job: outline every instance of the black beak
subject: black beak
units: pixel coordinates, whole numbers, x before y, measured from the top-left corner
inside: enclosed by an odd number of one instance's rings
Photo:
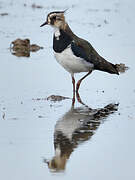
[[[48,24],[47,20],[46,22],[39,26],[42,27],[43,27],[43,26]]]

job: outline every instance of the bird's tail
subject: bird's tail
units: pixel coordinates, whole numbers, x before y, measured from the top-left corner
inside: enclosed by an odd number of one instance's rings
[[[119,64],[113,64],[107,61],[103,61],[104,65],[105,66],[100,66],[100,69],[98,66],[98,70],[104,71],[112,74],[116,74],[119,75],[120,73],[124,73],[125,71],[129,69],[126,65],[121,63]]]
[[[112,74],[116,74],[119,75],[119,71],[116,64],[114,64],[110,63],[111,67],[112,66],[109,70],[108,68],[108,72]]]
[[[95,65],[95,69],[106,72],[111,74],[115,74],[119,75],[119,70],[117,66],[117,65],[111,63],[102,58],[101,62],[100,60],[99,63]]]
[[[120,64],[116,64],[114,65],[118,72],[119,73],[123,73],[125,72],[130,68],[125,65],[126,64],[121,63]]]

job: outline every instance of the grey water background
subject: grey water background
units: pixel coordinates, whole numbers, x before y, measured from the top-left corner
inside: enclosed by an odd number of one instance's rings
[[[59,0],[55,1],[49,0],[50,1],[32,0],[28,1],[24,0],[0,0],[0,13],[8,13],[8,15],[0,16],[0,171],[0,179],[7,180],[28,180],[45,179],[49,180],[54,179],[92,179],[96,180],[101,179],[106,179],[115,180],[119,179],[128,180],[126,179],[135,180],[135,139],[135,84],[134,80],[135,64],[135,25],[134,21],[135,15],[135,2],[132,0],[102,0],[66,1]],[[106,73],[95,71],[81,84],[80,93],[82,99],[90,108],[95,109],[102,108],[111,103],[119,103],[118,110],[105,118],[94,132],[90,139],[78,144],[70,155],[64,171],[60,172],[52,172],[44,161],[44,159],[50,160],[55,156],[54,141],[54,135],[57,128],[62,120],[62,129],[69,127],[73,127],[66,124],[68,120],[66,114],[70,111],[72,102],[68,99],[60,102],[50,102],[43,99],[53,94],[64,96],[72,97],[72,85],[70,76],[55,60],[53,55],[52,46],[53,29],[49,26],[44,28],[39,27],[44,21],[47,15],[50,11],[67,9],[65,8],[69,8],[66,14],[66,19],[74,32],[79,36],[88,40],[103,57],[114,63],[124,63],[129,66],[129,70],[119,76],[111,75]],[[17,38],[29,38],[31,42],[43,46],[44,49],[32,54],[29,58],[23,57],[17,57],[11,54],[9,47],[11,42]],[[32,3],[43,6],[43,8],[31,8]],[[76,103],[76,107],[81,108],[82,106]],[[82,74],[80,74],[75,77],[79,79]],[[74,116],[70,120],[74,122]],[[79,117],[81,113],[76,113]]]

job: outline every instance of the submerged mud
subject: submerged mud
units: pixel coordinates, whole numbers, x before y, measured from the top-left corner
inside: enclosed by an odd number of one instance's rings
[[[36,52],[41,49],[43,49],[43,47],[41,47],[35,44],[30,44],[30,40],[28,39],[17,39],[13,41],[12,41],[10,45],[10,50],[13,55],[20,57],[30,57],[30,52]]]
[[[72,99],[71,98],[58,95],[51,95],[46,98],[34,98],[31,100],[40,101],[46,101],[47,100],[48,101],[57,102],[68,99]]]

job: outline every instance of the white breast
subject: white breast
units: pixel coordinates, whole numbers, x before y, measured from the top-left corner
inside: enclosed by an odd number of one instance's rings
[[[71,47],[71,45],[69,45],[63,52],[59,53],[54,52],[54,55],[58,63],[62,65],[68,72],[72,74],[82,72],[87,72],[93,69],[93,64],[90,63],[86,61],[79,57],[76,57],[73,53]]]
[[[81,124],[79,120],[77,119],[79,119],[78,115],[75,115],[71,113],[71,116],[69,112],[68,116],[64,116],[58,121],[57,122],[55,128],[55,132],[59,131],[63,133],[68,139],[72,140],[72,138],[74,131],[80,127],[81,127]]]
[[[58,28],[55,28],[55,33],[54,33],[57,40],[59,40],[60,32]]]

